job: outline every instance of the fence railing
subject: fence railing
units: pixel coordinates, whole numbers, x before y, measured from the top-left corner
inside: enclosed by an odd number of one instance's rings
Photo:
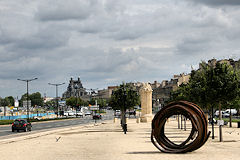
[[[20,115],[16,116],[0,116],[0,120],[10,120],[19,119],[22,118],[20,119],[28,118],[28,116],[26,115]],[[43,116],[55,114],[56,113],[40,113],[36,114],[29,114],[29,118],[30,118],[38,116]]]

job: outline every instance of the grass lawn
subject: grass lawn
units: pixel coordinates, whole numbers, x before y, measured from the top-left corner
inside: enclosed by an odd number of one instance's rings
[[[240,122],[240,119],[233,119],[232,117],[232,122]],[[222,118],[223,120],[229,122],[229,118]],[[217,120],[219,120],[219,118],[214,118]]]

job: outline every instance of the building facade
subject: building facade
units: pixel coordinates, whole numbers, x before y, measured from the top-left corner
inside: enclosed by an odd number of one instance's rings
[[[70,79],[68,87],[67,86],[67,91],[64,92],[62,96],[63,98],[78,97],[83,98],[81,99],[86,99],[88,97],[88,93],[87,93],[85,88],[83,86],[81,82],[81,81],[79,76],[77,80],[73,80],[73,78]]]
[[[217,65],[215,64],[219,62],[220,63],[225,63],[232,66],[234,69],[240,69],[240,59],[237,61],[232,60],[234,59],[228,59],[218,60],[214,58],[215,59],[208,60],[208,63],[205,63],[209,66],[213,66],[213,67]],[[202,69],[202,65],[203,64],[199,63],[199,69]]]
[[[167,101],[171,98],[170,97],[171,92],[176,91],[178,87],[182,84],[186,84],[189,80],[190,76],[189,74],[183,74],[185,73],[178,75],[174,75],[172,79],[170,81],[166,80],[164,80],[156,86],[159,86],[155,88],[153,88],[152,98],[153,102],[153,106],[160,106],[160,107],[165,105],[166,101]],[[157,82],[154,82],[154,84],[158,84]]]

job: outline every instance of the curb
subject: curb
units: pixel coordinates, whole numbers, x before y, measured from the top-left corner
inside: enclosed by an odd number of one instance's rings
[[[92,124],[85,124],[78,126],[80,125],[76,126],[70,126],[66,128],[66,127],[64,128],[60,128],[42,131],[41,133],[36,132],[38,131],[33,131],[30,133],[26,135],[22,136],[14,137],[9,137],[11,136],[2,137],[5,139],[0,140],[0,144],[5,144],[12,143],[25,140],[36,138],[49,135],[57,133],[62,132],[73,130],[80,129],[87,127],[91,127],[98,126],[104,124],[109,123],[110,120],[105,120],[107,121],[104,121],[100,123],[94,124],[96,123]],[[22,133],[19,134],[26,134],[26,132]],[[36,133],[31,133],[34,132]]]

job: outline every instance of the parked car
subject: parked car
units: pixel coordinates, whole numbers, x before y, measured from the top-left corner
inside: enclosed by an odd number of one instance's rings
[[[136,117],[136,111],[134,110],[130,110],[125,113],[128,114],[130,118],[130,115],[134,115],[132,116]]]
[[[79,111],[76,113],[76,116],[83,117],[83,113]]]
[[[237,110],[235,109],[231,109],[231,115],[237,115]],[[228,110],[225,110],[225,112],[230,114],[230,109],[226,109]]]
[[[212,118],[208,118],[209,125],[210,124],[212,124]],[[214,117],[213,119],[213,123],[216,124],[217,124],[217,121]]]
[[[66,111],[65,113],[64,111],[64,116],[72,116],[76,115],[76,112],[70,111]]]
[[[43,118],[40,116],[34,116],[33,119],[40,120]]]
[[[86,111],[85,113],[85,117],[86,116],[93,114],[89,111]]]
[[[94,116],[93,114],[93,119],[101,119],[103,117],[99,114],[95,114]]]
[[[68,116],[68,112],[66,112],[64,111],[63,115],[66,116]]]
[[[225,111],[221,111],[222,113],[222,117],[229,117],[231,115],[229,113]],[[219,110],[218,110],[215,112],[215,116],[218,117],[219,117]]]
[[[121,113],[121,111],[120,110],[116,110],[114,114],[115,117],[120,117]]]
[[[32,127],[31,123],[24,119],[16,119],[12,124],[12,131],[13,133],[16,129],[19,133],[19,130],[23,130],[24,132],[29,131],[31,131]]]
[[[74,116],[76,114],[72,111],[68,111],[68,116]]]

